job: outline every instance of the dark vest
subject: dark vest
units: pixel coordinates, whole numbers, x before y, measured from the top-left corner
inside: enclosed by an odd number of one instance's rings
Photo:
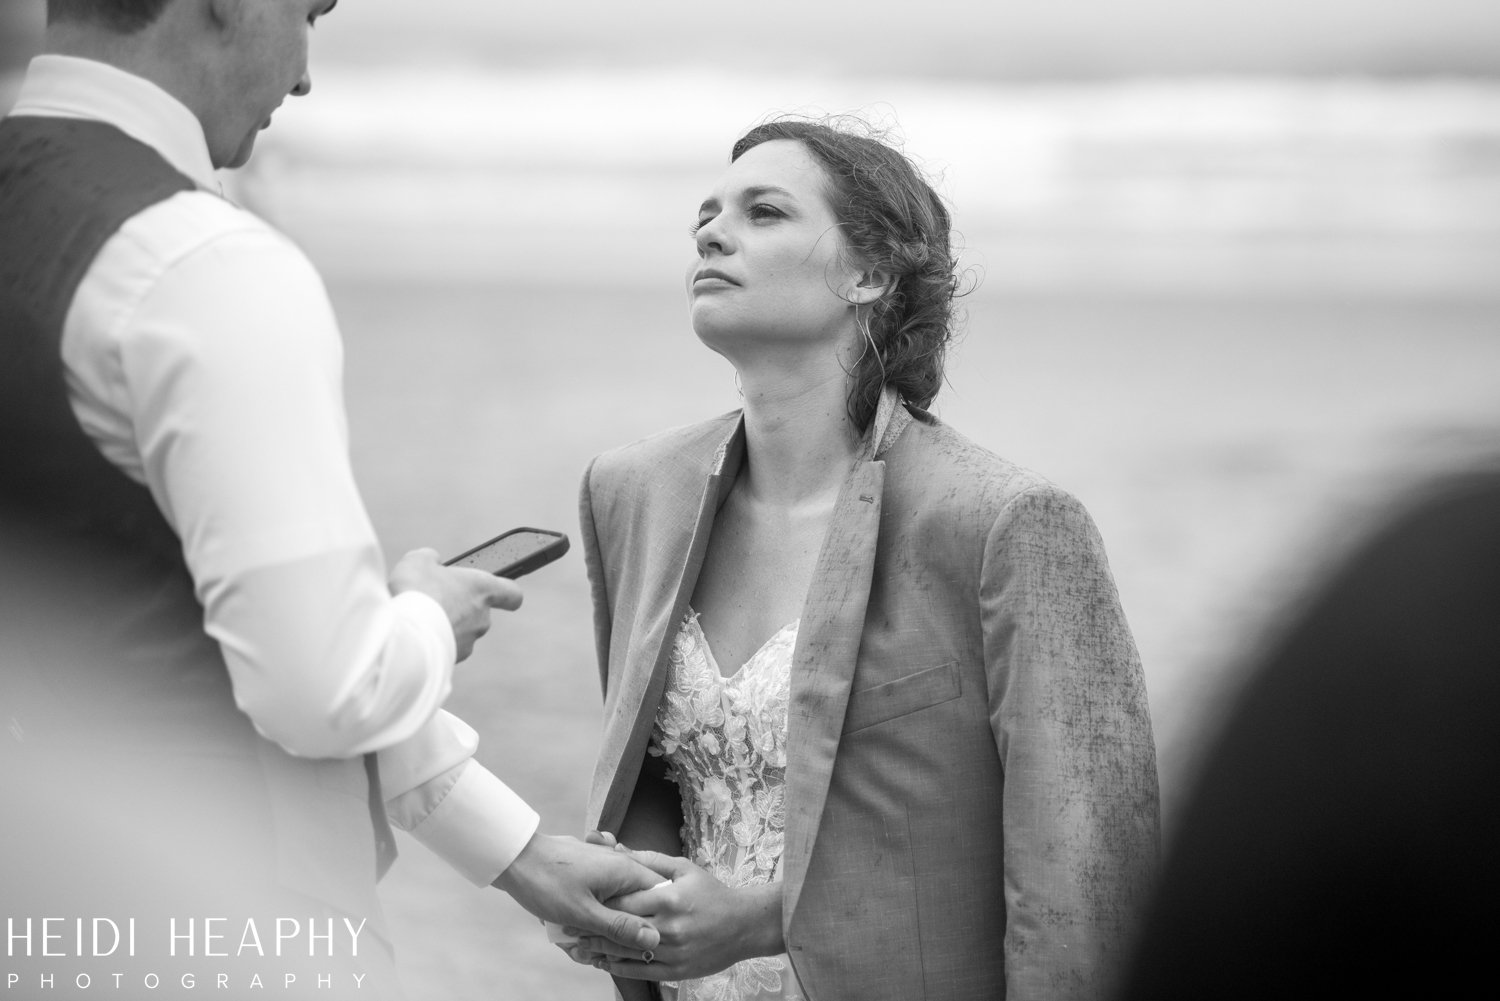
[[[362,762],[295,759],[260,737],[236,706],[221,652],[203,628],[203,614],[177,539],[148,491],[108,462],[78,425],[68,401],[59,343],[69,305],[100,248],[131,216],[195,185],[148,147],[100,122],[22,116],[0,120],[0,748],[0,772],[41,806],[29,832],[4,832],[37,840],[79,825],[77,801],[110,803],[107,819],[140,828],[137,847],[175,873],[172,851],[201,857],[202,873],[233,870],[246,886],[280,885],[361,916],[379,914],[373,899],[374,858]],[[109,855],[119,838],[114,831],[73,848],[79,856]],[[70,798],[48,819],[44,801],[61,787]],[[132,856],[100,863],[107,874]]]
[[[152,150],[101,122],[21,117],[0,122],[0,302],[0,517],[27,573],[23,581],[33,603],[46,596],[52,608],[67,606],[67,631],[29,629],[35,658],[44,661],[51,686],[82,684],[94,694],[116,682],[167,720],[183,701],[194,707],[232,700],[218,647],[207,637],[180,544],[146,489],[110,464],[79,427],[68,403],[59,343],[65,316],[77,287],[101,246],[131,215],[193,185]],[[73,670],[90,672],[100,656],[129,664],[102,677],[72,677]],[[73,716],[110,703],[98,698],[67,698],[66,711]]]

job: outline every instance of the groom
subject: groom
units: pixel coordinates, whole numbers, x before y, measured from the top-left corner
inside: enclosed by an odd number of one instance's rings
[[[311,264],[284,237],[219,197],[214,169],[242,165],[283,99],[308,93],[307,33],[336,0],[49,0],[46,53],[32,62],[13,111],[0,125],[0,778],[11,806],[0,812],[0,883],[10,957],[70,957],[46,978],[103,977],[123,950],[100,947],[98,924],[131,929],[131,957],[211,957],[256,948],[275,965],[301,950],[307,977],[341,963],[366,998],[385,990],[375,879],[392,858],[391,822],[408,830],[477,886],[493,882],[534,913],[647,951],[659,940],[650,924],[599,902],[659,880],[618,853],[537,832],[538,815],[474,759],[475,731],[441,710],[455,665],[488,628],[492,610],[518,608],[522,593],[512,582],[440,565],[430,549],[409,553],[388,573],[350,472],[340,386],[341,345],[326,294]],[[322,930],[347,927],[354,938],[337,946]],[[238,966],[216,959],[203,984]],[[308,936],[281,941],[292,922]]]

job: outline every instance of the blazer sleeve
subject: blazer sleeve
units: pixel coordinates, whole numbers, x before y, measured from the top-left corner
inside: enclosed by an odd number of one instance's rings
[[[1101,999],[1108,995],[1125,960],[1133,927],[1151,884],[1157,860],[1159,816],[1155,751],[1141,666],[1095,526],[1081,504],[1060,489],[1047,484],[1030,487],[1004,506],[986,538],[980,595],[991,725],[1004,771],[1003,816],[1006,925],[1004,944],[1008,999]]]
[[[608,589],[594,512],[592,479],[598,457],[590,461],[581,482],[579,506],[580,536],[584,551],[586,571],[590,585],[597,661],[602,689],[607,691],[612,620]]]

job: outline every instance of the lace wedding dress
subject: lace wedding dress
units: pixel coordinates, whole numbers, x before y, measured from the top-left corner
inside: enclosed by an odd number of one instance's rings
[[[648,753],[666,758],[668,774],[680,787],[685,819],[681,834],[685,856],[730,887],[764,884],[777,879],[784,845],[786,747],[791,667],[798,625],[795,621],[780,629],[731,676],[722,676],[694,612],[690,609],[673,641],[665,696],[657,714]],[[661,986],[668,1001],[803,1001],[803,995],[786,955],[751,958],[710,977]]]

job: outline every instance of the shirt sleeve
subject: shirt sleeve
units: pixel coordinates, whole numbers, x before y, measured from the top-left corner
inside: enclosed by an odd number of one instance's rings
[[[342,350],[327,294],[310,263],[290,242],[255,219],[206,195],[195,193],[157,205],[131,220],[99,253],[70,313],[63,346],[75,398],[84,400],[82,422],[108,458],[145,482],[181,541],[205,615],[205,629],[223,649],[237,703],[262,734],[298,756],[347,757],[399,743],[417,733],[449,695],[455,651],[452,629],[438,604],[422,593],[389,594],[384,560],[352,475],[342,395]]]
[[[378,751],[389,815],[475,883],[490,883],[518,854],[537,828],[536,812],[475,761],[475,731],[439,708],[449,693],[455,654],[453,631],[440,605],[420,592],[389,595],[385,563],[350,469],[342,391],[342,350],[331,306],[314,268],[294,246],[254,218],[205,193],[177,195],[133,218],[104,246],[81,285],[65,324],[63,352],[74,413],[108,460],[148,487],[181,541],[205,615],[205,629],[223,649],[237,703],[262,734],[296,755],[340,758]]]
[[[472,757],[478,741],[474,730],[458,718],[441,710],[413,737],[378,754],[388,817],[393,825],[406,830],[476,886],[488,885],[513,862],[539,827],[539,815],[516,794]]]

